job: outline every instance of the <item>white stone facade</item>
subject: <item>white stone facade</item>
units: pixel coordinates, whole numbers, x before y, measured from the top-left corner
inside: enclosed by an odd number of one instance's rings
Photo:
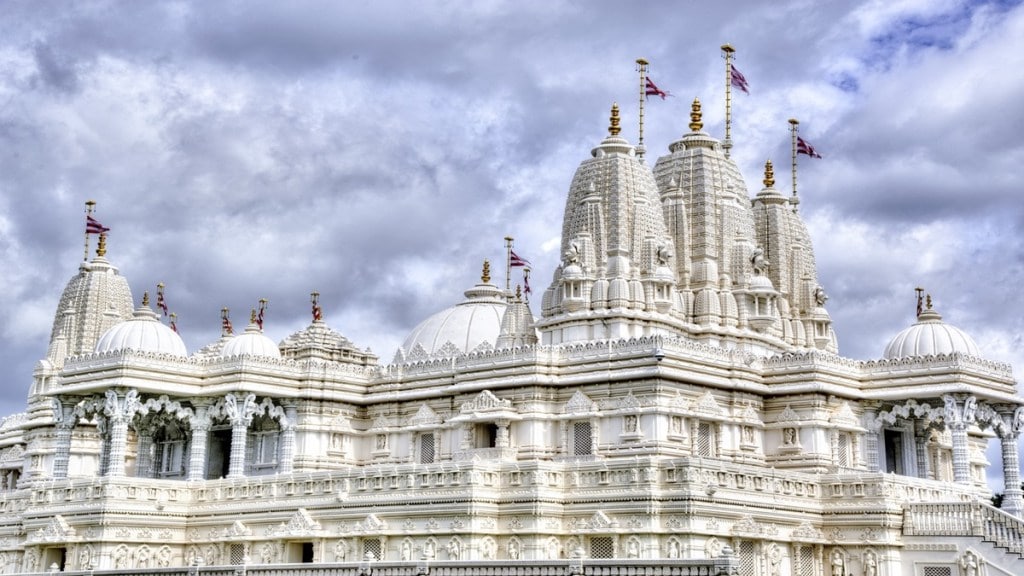
[[[562,236],[562,260],[534,318],[521,298],[491,285],[487,270],[461,306],[428,318],[386,366],[325,325],[315,307],[311,325],[273,347],[255,323],[188,356],[144,304],[133,315],[128,285],[102,253],[79,269],[59,302],[49,349],[35,371],[27,411],[1,420],[0,437],[0,570],[6,573],[98,569],[133,571],[194,565],[362,562],[510,562],[620,559],[646,565],[718,558],[731,548],[742,576],[970,576],[1024,573],[1021,491],[1008,489],[1001,511],[989,506],[984,450],[989,441],[1002,442],[1006,486],[1020,486],[1017,440],[1024,421],[1024,406],[1008,366],[981,358],[970,338],[946,324],[929,305],[912,328],[913,350],[927,349],[928,355],[902,355],[909,332],[879,360],[855,361],[839,356],[810,242],[795,201],[774,190],[770,165],[761,191],[752,197],[719,142],[702,131],[697,107],[690,131],[650,168],[618,132],[614,111],[610,134],[581,166],[569,190]],[[931,333],[957,336],[930,342]]]

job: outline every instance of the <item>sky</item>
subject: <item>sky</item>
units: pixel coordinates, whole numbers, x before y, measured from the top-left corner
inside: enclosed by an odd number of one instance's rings
[[[706,132],[724,137],[724,63],[719,46],[730,42],[751,94],[734,94],[732,153],[755,195],[766,158],[774,161],[780,189],[790,184],[788,118],[799,118],[801,135],[823,155],[819,161],[801,157],[798,189],[843,357],[878,359],[892,335],[914,322],[915,286],[925,287],[945,320],[971,334],[987,357],[1012,364],[1018,380],[1024,370],[1024,201],[1024,7],[1020,2],[924,0],[849,2],[786,0],[777,2],[435,1],[156,2],[9,0],[0,7],[0,415],[23,411],[33,367],[44,355],[60,293],[82,259],[85,200],[97,201],[96,218],[111,229],[107,257],[130,282],[136,303],[160,281],[190,352],[218,339],[222,306],[240,326],[261,297],[269,300],[265,332],[276,341],[310,323],[309,293],[317,290],[327,324],[387,363],[414,325],[455,302],[479,279],[482,260],[490,259],[503,283],[504,236],[514,236],[517,253],[533,262],[535,288],[546,286],[557,263],[563,206],[573,172],[607,133],[609,106],[619,102],[626,139],[637,142],[637,57],[650,61],[650,77],[672,96],[646,103],[645,142],[651,163],[685,132],[692,98],[702,100]]]

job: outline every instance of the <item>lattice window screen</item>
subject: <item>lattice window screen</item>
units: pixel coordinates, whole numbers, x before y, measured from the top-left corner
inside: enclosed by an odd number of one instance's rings
[[[850,451],[849,444],[850,439],[848,433],[839,433],[838,440],[837,454],[838,460],[837,464],[841,467],[850,467]]]
[[[800,549],[799,566],[799,570],[798,574],[802,576],[811,576],[815,574],[814,567],[814,558],[813,549],[806,546]]]
[[[614,543],[612,537],[590,537],[590,558],[614,558]]]
[[[231,544],[229,548],[229,560],[230,564],[235,565],[242,565],[244,558],[244,544]]]
[[[739,576],[757,576],[756,569],[756,552],[754,542],[748,541],[743,541],[740,543],[739,558]]]
[[[372,554],[374,559],[380,560],[382,557],[382,549],[381,540],[377,538],[369,538],[363,540],[363,557],[368,553]]]
[[[713,457],[713,441],[711,428],[711,424],[707,422],[701,422],[698,427],[698,455],[704,457]]]
[[[922,572],[922,576],[952,576],[952,568],[947,566],[924,566]]]
[[[426,464],[435,462],[435,451],[434,434],[422,434],[420,437],[420,463]]]
[[[588,455],[592,453],[592,428],[590,422],[573,422],[573,455]]]

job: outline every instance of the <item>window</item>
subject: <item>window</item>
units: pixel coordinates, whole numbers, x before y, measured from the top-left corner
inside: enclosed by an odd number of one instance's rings
[[[363,557],[365,558],[367,554],[372,554],[372,558],[377,560],[381,559],[382,546],[380,538],[369,538],[363,540]]]
[[[260,432],[256,433],[251,436],[252,444],[253,465],[259,467],[276,465],[278,452],[279,436],[278,432]]]
[[[804,546],[800,548],[799,557],[798,574],[803,575],[815,575],[814,549],[808,546]]]
[[[233,565],[241,565],[244,561],[244,544],[229,544],[229,562]]]
[[[184,475],[185,471],[184,461],[185,447],[185,442],[182,440],[169,440],[157,442],[155,446],[155,462],[157,469],[157,475],[161,477],[174,477]]]
[[[589,455],[593,453],[592,438],[592,426],[590,422],[583,421],[579,421],[572,424],[571,436],[570,440],[571,444],[571,454],[575,456]]]
[[[840,432],[837,439],[837,447],[836,462],[837,466],[847,468],[851,466],[850,433]]]
[[[757,572],[757,556],[754,542],[750,541],[743,541],[740,543],[739,556],[739,572],[740,576],[755,576]]]
[[[493,423],[485,423],[476,425],[474,433],[475,441],[475,448],[492,448],[497,446],[497,426]]]
[[[717,454],[717,447],[714,427],[712,423],[708,422],[699,422],[697,429],[697,455],[703,457],[715,457]]]
[[[921,571],[922,576],[952,576],[952,571],[951,567],[945,566],[924,566]]]
[[[419,435],[419,463],[426,464],[435,462],[435,438],[432,432]]]
[[[903,444],[902,431],[898,430],[884,430],[884,442],[886,473],[904,474],[903,459]]]
[[[590,537],[590,557],[595,559],[608,558],[614,558],[614,543],[612,537],[607,537],[603,536],[599,537]]]

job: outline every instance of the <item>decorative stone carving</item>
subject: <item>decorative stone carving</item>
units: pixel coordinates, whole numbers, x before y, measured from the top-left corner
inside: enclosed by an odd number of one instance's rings
[[[577,390],[570,399],[565,406],[564,412],[568,414],[591,413],[598,411],[598,405],[594,402],[581,391]]]

